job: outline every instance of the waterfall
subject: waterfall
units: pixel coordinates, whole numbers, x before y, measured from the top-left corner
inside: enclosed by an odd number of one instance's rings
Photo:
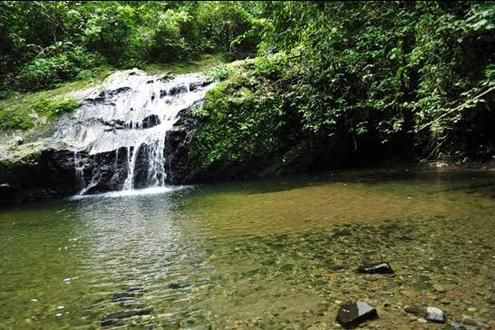
[[[92,191],[113,190],[129,190],[140,188],[165,186],[167,175],[165,169],[166,159],[166,132],[172,129],[178,118],[180,112],[202,102],[206,92],[214,85],[201,74],[190,74],[178,75],[172,78],[149,75],[142,71],[134,69],[115,73],[107,79],[102,85],[90,91],[81,106],[61,124],[54,136],[74,149],[75,173],[82,186],[81,194],[92,193]]]

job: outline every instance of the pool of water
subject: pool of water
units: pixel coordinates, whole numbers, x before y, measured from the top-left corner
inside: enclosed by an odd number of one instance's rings
[[[380,319],[368,324],[387,329],[429,329],[433,325],[421,323],[403,310],[405,305],[437,306],[446,312],[449,319],[459,321],[469,318],[488,327],[495,327],[495,172],[465,171],[409,170],[402,168],[393,170],[349,171],[320,176],[287,177],[268,180],[182,187],[146,194],[113,194],[18,206],[0,210],[0,329],[107,328],[183,328],[206,329],[212,328],[323,329],[336,327],[335,316],[341,302],[355,299],[365,300],[377,308]],[[388,261],[397,273],[393,276],[356,274],[355,270],[361,263]]]

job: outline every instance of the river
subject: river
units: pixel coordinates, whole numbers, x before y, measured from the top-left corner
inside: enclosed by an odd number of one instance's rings
[[[429,329],[432,324],[422,324],[403,310],[405,305],[437,306],[446,312],[449,319],[461,321],[466,317],[495,327],[495,173],[487,171],[424,170],[401,168],[345,171],[316,176],[281,177],[273,179],[178,187],[115,193],[9,207],[0,211],[0,329],[108,328],[219,328],[324,329],[334,327],[337,309],[342,302],[355,299],[365,300],[377,308],[380,318],[371,324],[388,329]],[[355,269],[365,262],[388,261],[396,272],[394,276],[356,274]]]

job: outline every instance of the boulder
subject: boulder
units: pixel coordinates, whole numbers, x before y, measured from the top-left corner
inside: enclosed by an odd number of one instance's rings
[[[373,320],[378,318],[377,310],[366,302],[361,301],[354,302],[350,301],[345,303],[339,308],[337,316],[336,321],[345,328],[351,328],[355,327],[364,322],[369,320]]]
[[[429,321],[439,323],[444,323],[446,322],[446,318],[444,312],[440,309],[436,307],[427,307],[426,309],[425,318]]]

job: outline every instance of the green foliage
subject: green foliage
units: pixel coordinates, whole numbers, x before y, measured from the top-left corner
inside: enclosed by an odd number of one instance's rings
[[[494,3],[375,2],[266,2],[261,5],[260,20],[264,29],[259,56],[255,61],[250,61],[207,95],[204,109],[195,111],[202,123],[198,132],[196,158],[206,166],[218,167],[239,162],[249,164],[254,159],[294,159],[294,153],[309,155],[311,162],[327,162],[339,156],[365,155],[370,159],[392,151],[394,155],[413,150],[423,156],[436,156],[449,151],[455,158],[460,156],[453,151],[464,149],[463,157],[489,157],[495,153],[494,116],[490,114],[495,100],[494,85],[495,46]],[[266,146],[253,139],[262,130]],[[253,125],[252,109],[256,109]],[[275,52],[278,56],[266,56]]]
[[[90,51],[95,51],[105,56],[110,64],[121,64],[133,57],[133,52],[137,46],[132,44],[132,36],[134,25],[134,11],[132,7],[127,5],[122,5],[115,2],[103,2],[99,4],[94,3],[89,5],[92,10],[87,13],[88,17],[82,38]]]
[[[191,15],[185,11],[178,11],[168,10],[159,16],[156,24],[156,28],[153,32],[152,37],[152,45],[150,49],[150,57],[165,62],[189,58],[198,54],[199,33],[197,25],[195,24]]]
[[[209,79],[219,81],[225,80],[231,76],[233,72],[232,68],[225,64],[220,64],[208,70],[205,74]]]
[[[3,1],[0,5],[0,88],[13,87],[12,81],[18,83],[19,89],[30,90],[53,87],[61,82],[73,79],[80,71],[100,65],[105,62],[118,67],[144,66],[150,63],[163,63],[194,59],[200,55],[209,52],[227,52],[238,57],[251,53],[255,50],[258,40],[256,31],[260,31],[258,21],[253,15],[253,11],[260,5],[248,2],[134,2],[106,1],[102,2],[60,1],[53,2],[33,1]]]
[[[493,3],[452,3],[422,2],[413,3],[361,2],[342,2],[334,3],[273,2],[265,4],[265,14],[271,23],[267,27],[263,48],[275,47],[288,53],[293,59],[285,79],[291,81],[284,96],[285,102],[300,113],[304,130],[321,136],[345,133],[355,141],[365,137],[367,141],[376,140],[384,144],[407,137],[412,131],[427,127],[414,137],[419,146],[426,149],[433,148],[439,151],[439,144],[455,143],[455,128],[464,128],[462,110],[474,109],[490,99],[489,95],[479,101],[474,98],[493,84],[493,66],[495,55],[495,20]],[[457,113],[450,110],[464,104]]]
[[[294,1],[274,2],[231,1],[181,2],[87,1],[27,2],[5,1],[0,3],[0,88],[6,96],[9,90],[34,90],[55,87],[68,80],[90,78],[92,69],[106,62],[118,67],[136,66],[157,69],[182,69],[178,62],[188,67],[204,53],[224,52],[231,59],[246,58],[258,48],[258,57],[240,66],[229,66],[197,65],[198,69],[210,68],[208,77],[222,82],[208,94],[205,107],[194,112],[201,121],[197,141],[196,160],[208,166],[260,160],[306,152],[324,162],[338,149],[354,154],[378,151],[382,147],[394,150],[413,149],[421,155],[438,155],[456,150],[469,149],[464,158],[482,154],[487,157],[495,152],[495,137],[491,126],[495,79],[495,5],[491,2],[302,2]],[[49,117],[64,109],[40,103],[39,110],[31,103],[29,109],[37,109],[34,113],[19,111],[18,117],[10,105],[0,111],[3,127],[28,129],[39,113]]]
[[[57,117],[64,113],[70,112],[77,108],[81,104],[76,99],[70,98],[61,98],[57,99],[44,99],[36,101],[33,105],[33,107],[37,114],[47,117],[48,119],[52,119]]]
[[[199,3],[196,12],[196,16],[200,29],[204,31],[206,43],[205,44],[206,49],[217,50],[228,52],[231,58],[239,58],[254,52],[259,41],[260,21],[247,9],[256,10],[258,3],[247,1],[243,2],[239,1],[211,1]]]
[[[64,83],[55,89],[39,91],[31,93],[21,93],[10,91],[5,91],[6,97],[0,100],[0,130],[24,130],[42,126],[46,123],[48,119],[52,119],[61,114],[72,110],[79,104],[75,99],[71,97],[71,93],[77,90],[81,90],[102,80],[110,73],[111,67],[104,66],[93,69],[88,69],[80,73],[75,81],[68,83]]]
[[[28,100],[24,99],[15,101],[17,98],[15,97],[11,100],[7,100],[0,104],[0,129],[9,130],[26,130],[34,127],[36,121],[44,122],[48,119],[53,119],[65,113],[70,112],[77,108],[80,102],[73,98],[66,96],[51,98],[47,98],[45,94],[32,94]]]
[[[26,111],[19,112],[14,108],[9,108],[7,109],[0,109],[0,129],[5,130],[26,130],[34,127],[33,119],[30,113]]]
[[[220,83],[208,93],[203,107],[193,110],[193,116],[201,120],[202,124],[194,140],[195,145],[191,157],[196,163],[205,168],[215,168],[221,166],[229,166],[241,163],[267,159],[285,143],[279,137],[284,125],[283,115],[274,99],[265,89],[265,81],[253,71],[249,70],[248,66],[256,64],[248,62],[247,67],[238,68],[226,81]]]
[[[94,67],[98,62],[97,57],[88,53],[81,47],[75,46],[71,43],[63,43],[59,42],[47,48],[43,54],[29,62],[22,67],[19,79],[20,89],[27,90],[34,90],[54,87],[61,82],[72,79],[78,75],[84,69]]]

